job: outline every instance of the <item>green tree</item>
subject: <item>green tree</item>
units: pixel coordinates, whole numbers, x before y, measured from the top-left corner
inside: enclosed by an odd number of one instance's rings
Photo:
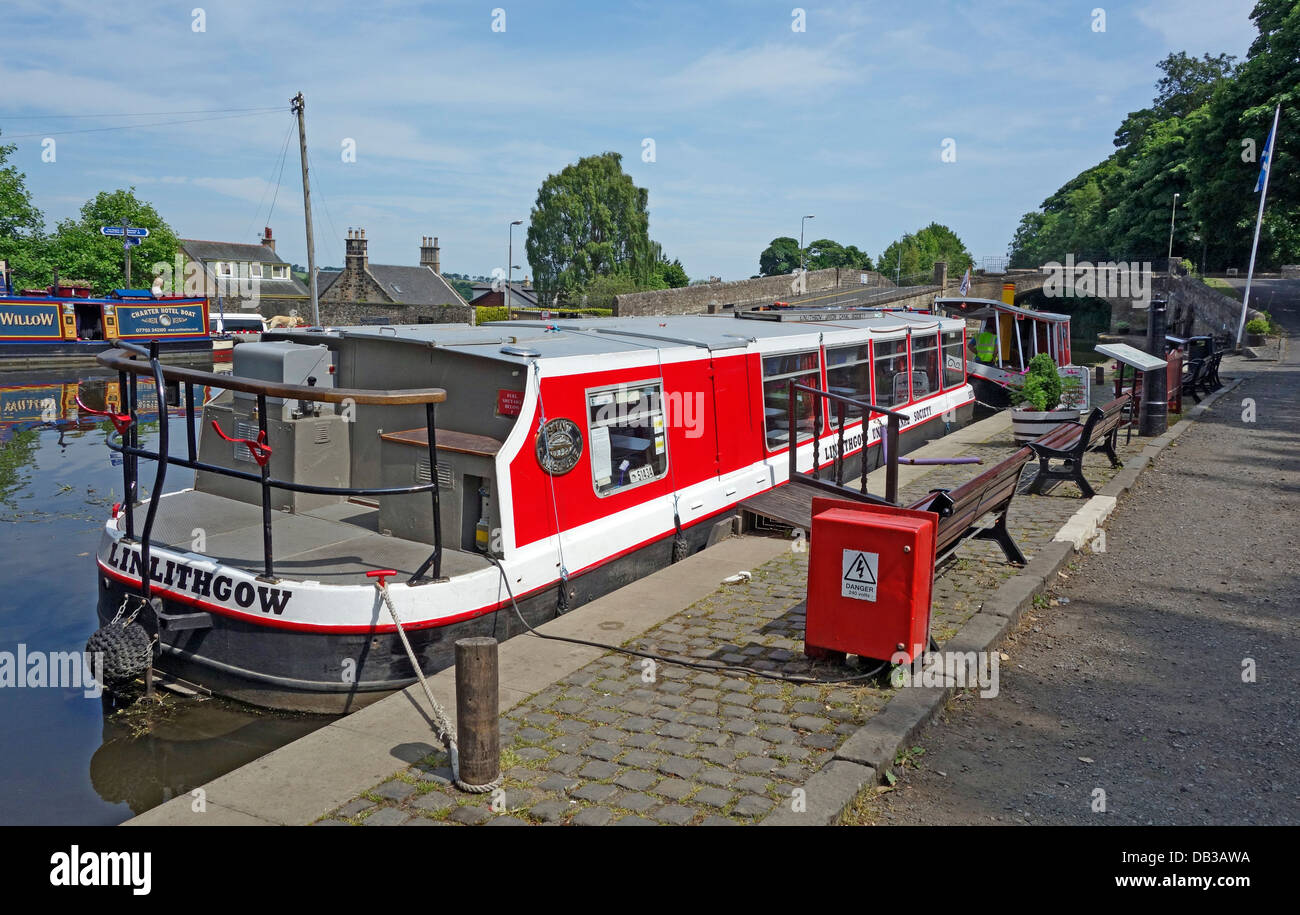
[[[1295,175],[1300,129],[1294,86],[1300,85],[1300,6],[1290,0],[1259,0],[1251,14],[1260,32],[1240,67],[1230,55],[1192,57],[1181,51],[1169,55],[1157,65],[1162,72],[1151,106],[1129,114],[1115,133],[1116,153],[1072,179],[1021,221],[1010,244],[1011,266],[1033,266],[1074,253],[1077,257],[1140,260],[1162,257],[1167,249],[1170,211],[1174,193],[1181,194],[1174,250],[1212,269],[1230,265],[1243,266],[1248,256],[1258,198],[1250,193],[1260,164],[1248,154],[1251,141],[1258,156],[1268,132],[1274,105],[1281,100],[1283,113],[1260,249],[1264,264],[1300,260],[1300,176]]]
[[[579,294],[568,300],[573,304],[588,308],[613,308],[615,296],[634,292],[643,291],[647,288],[666,288],[664,287],[647,287],[626,273],[593,277],[587,282]]]
[[[548,176],[539,188],[526,239],[526,251],[540,299],[547,302],[571,298],[595,276],[626,273],[633,277],[646,277],[652,270],[651,244],[648,234],[647,189],[637,187],[621,167],[621,155],[613,151],[583,158],[559,172]]]
[[[679,258],[672,261],[659,261],[657,273],[665,288],[679,288],[689,285],[689,278]]]
[[[1300,143],[1300,40],[1300,5],[1287,0],[1259,0],[1251,14],[1259,33],[1233,78],[1218,85],[1210,101],[1208,115],[1189,144],[1188,177],[1194,189],[1190,203],[1194,218],[1201,230],[1204,259],[1210,270],[1233,265],[1244,269],[1249,257],[1259,198],[1253,191],[1260,166],[1258,159],[1271,126],[1275,106],[1281,102],[1281,116],[1271,169],[1267,202],[1259,249],[1260,262],[1267,265],[1300,261]],[[1255,156],[1248,155],[1253,142]]]
[[[776,237],[760,255],[759,261],[760,275],[767,276],[789,274],[798,269],[800,262],[800,250],[798,241],[791,237]]]
[[[155,277],[151,267],[156,263],[173,264],[178,247],[177,237],[152,205],[137,198],[134,187],[99,194],[83,205],[78,218],[61,220],[49,242],[49,259],[58,268],[61,278],[88,281],[96,294],[105,294],[125,285],[122,240],[100,234],[101,225],[119,225],[125,218],[131,225],[149,229],[150,234],[141,245],[132,248],[132,286],[147,289]]]
[[[949,227],[933,222],[914,234],[906,234],[886,248],[877,261],[878,267],[886,277],[899,276],[905,284],[908,279],[915,281],[923,279],[926,274],[932,273],[934,264],[941,261],[946,262],[949,276],[960,275],[973,264],[973,259],[958,236]]]
[[[463,299],[468,303],[474,296],[473,284],[468,280],[456,278],[447,278],[445,274],[444,277]]]
[[[49,282],[48,266],[44,257],[44,217],[40,210],[36,207],[26,186],[26,176],[7,161],[17,147],[0,143],[0,258],[8,261],[15,287]]]

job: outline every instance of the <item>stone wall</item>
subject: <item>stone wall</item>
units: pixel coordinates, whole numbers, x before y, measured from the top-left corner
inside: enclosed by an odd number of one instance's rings
[[[703,284],[665,290],[655,290],[615,296],[614,313],[619,316],[640,315],[702,314],[712,311],[721,312],[728,305],[743,309],[750,306],[788,299],[794,295],[792,284],[794,279],[790,274],[727,282]],[[808,271],[806,291],[812,293],[861,286],[860,278],[864,271],[839,268]],[[894,286],[893,282],[874,271],[866,271],[870,287]]]
[[[321,300],[319,304],[322,326],[341,326],[367,324],[385,324],[392,325],[430,323],[451,323],[474,324],[475,309],[468,305],[442,305],[438,306],[410,304],[352,302],[329,302]],[[299,313],[310,321],[310,314]]]
[[[1211,288],[1195,277],[1159,275],[1154,278],[1154,296],[1167,298],[1167,323],[1170,333],[1179,333],[1189,309],[1193,315],[1192,335],[1215,335],[1223,339],[1235,340],[1241,314],[1241,302]],[[1112,300],[1111,332],[1118,332],[1119,323],[1128,323],[1131,333],[1144,333],[1148,323],[1148,308],[1130,301]],[[1253,307],[1248,310],[1247,321],[1260,316],[1260,312]]]
[[[1235,339],[1241,317],[1242,303],[1207,286],[1199,280],[1191,277],[1179,276],[1159,279],[1157,288],[1168,293],[1169,301],[1168,314],[1171,327],[1176,316],[1184,314],[1184,309],[1190,307],[1195,315],[1194,334],[1214,334]],[[1261,314],[1256,308],[1249,308],[1246,318],[1247,322]]]

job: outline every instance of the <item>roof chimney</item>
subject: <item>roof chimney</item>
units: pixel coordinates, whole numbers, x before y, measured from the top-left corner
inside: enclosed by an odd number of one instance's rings
[[[359,229],[354,232],[352,228],[349,228],[345,246],[345,270],[364,271],[368,265],[367,242],[364,229]]]
[[[428,267],[436,273],[440,273],[440,251],[437,237],[423,236],[421,244],[419,265]]]
[[[272,229],[269,227],[265,227],[261,244],[269,248],[274,254],[275,250],[275,240],[272,234]]]

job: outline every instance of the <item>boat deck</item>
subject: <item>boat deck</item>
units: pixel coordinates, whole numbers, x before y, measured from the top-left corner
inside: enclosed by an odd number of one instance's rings
[[[396,569],[401,577],[409,577],[431,555],[432,545],[377,533],[378,510],[349,501],[302,513],[272,512],[273,564],[276,575],[298,580],[313,580],[332,585],[370,584],[364,573],[380,569]],[[263,566],[262,514],[259,506],[192,490],[165,496],[160,502],[151,542],[180,552],[197,553],[227,565],[259,573]],[[488,568],[489,564],[481,555],[443,547],[442,575],[450,577]],[[203,550],[195,550],[196,529],[201,529],[206,539]],[[144,525],[144,509],[137,508],[135,522],[138,533]],[[124,518],[119,520],[119,527],[124,529]]]

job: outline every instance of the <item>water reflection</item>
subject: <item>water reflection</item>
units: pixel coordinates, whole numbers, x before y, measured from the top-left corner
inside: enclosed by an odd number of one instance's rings
[[[104,446],[112,424],[77,407],[77,398],[90,409],[116,411],[124,401],[116,377],[88,370],[0,373],[0,614],[0,652],[79,652],[96,627],[94,554],[109,507],[123,496],[120,459]],[[0,753],[0,823],[116,823],[220,775],[324,724],[328,719],[268,713],[215,699],[200,700],[166,696],[161,703],[120,710],[76,689],[0,687],[0,726],[5,752]],[[139,382],[142,441],[152,446],[162,417],[152,384]],[[193,473],[173,467],[166,484],[169,491],[191,486]],[[184,442],[184,420],[179,409],[168,409],[173,442]]]
[[[125,804],[135,815],[190,791],[208,778],[198,778],[199,773],[223,774],[319,727],[322,719],[268,713],[220,702],[179,699],[160,692],[158,701],[143,699],[118,710],[108,698],[104,702],[102,742],[89,761],[89,779],[100,799],[111,804]]]

